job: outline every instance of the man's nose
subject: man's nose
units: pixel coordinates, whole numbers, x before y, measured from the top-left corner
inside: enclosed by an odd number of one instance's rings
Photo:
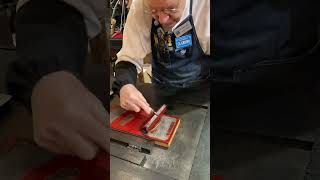
[[[165,13],[161,12],[160,11],[158,18],[160,24],[165,25],[169,19],[169,15]]]

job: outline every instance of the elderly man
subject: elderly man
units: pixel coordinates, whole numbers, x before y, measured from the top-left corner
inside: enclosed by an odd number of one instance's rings
[[[144,57],[151,52],[152,56],[152,82],[157,85],[162,85],[176,90],[198,86],[206,83],[209,75],[209,69],[207,65],[209,61],[210,53],[210,0],[134,0],[131,6],[127,19],[124,31],[123,46],[117,55],[116,68],[116,80],[113,85],[113,91],[120,95],[120,103],[123,108],[137,112],[141,109],[150,114],[152,109],[142,94],[136,89],[135,85],[137,78],[137,73],[141,72]]]

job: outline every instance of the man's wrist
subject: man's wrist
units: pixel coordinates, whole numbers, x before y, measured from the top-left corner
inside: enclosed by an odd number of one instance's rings
[[[137,80],[137,73],[136,66],[133,64],[129,62],[125,61],[121,61],[116,65],[115,70],[115,74],[116,72],[115,79],[116,79],[114,83],[112,85],[112,91],[119,96],[120,90],[124,85],[131,84],[135,84]]]

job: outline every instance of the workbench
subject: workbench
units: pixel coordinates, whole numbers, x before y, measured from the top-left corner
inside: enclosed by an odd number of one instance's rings
[[[185,180],[192,179],[209,179],[210,165],[210,127],[209,104],[210,99],[208,85],[207,88],[173,93],[168,89],[150,84],[139,84],[137,87],[145,97],[152,108],[157,109],[163,104],[168,105],[168,112],[165,114],[179,116],[181,119],[181,123],[177,130],[176,134],[171,145],[168,149],[155,145],[154,142],[138,137],[112,130],[110,135],[111,139],[110,148],[111,159],[110,164],[111,168],[110,175],[112,180],[127,179],[150,179],[157,180],[164,179],[168,180],[173,179]],[[124,111],[119,105],[119,97],[115,95],[110,104],[111,109],[110,118],[111,122]]]
[[[320,98],[318,89],[314,85],[314,90],[302,87],[301,89],[289,89],[282,92],[278,91],[271,93],[271,91],[252,89],[234,86],[231,88],[220,88],[216,87],[212,105],[214,108],[214,112],[212,116],[215,125],[212,131],[212,140],[214,149],[213,154],[214,163],[216,174],[224,176],[225,180],[233,179],[260,180],[301,180],[306,178],[307,170],[310,162],[319,162],[319,156],[311,156],[314,144],[319,137],[320,117]]]
[[[209,174],[210,152],[209,145],[210,141],[209,100],[209,94],[202,91],[197,91],[192,94],[188,92],[178,94],[175,99],[174,109],[169,109],[168,113],[180,116],[182,120],[171,146],[168,150],[158,147],[151,143],[146,142],[144,148],[150,150],[150,154],[141,153],[137,153],[135,149],[130,149],[126,148],[119,143],[111,142],[111,155],[110,159],[111,171],[111,179],[159,179],[163,180],[178,179],[209,179]],[[12,100],[5,110],[1,111],[0,120],[0,179],[13,180],[20,180],[25,175],[35,168],[40,167],[57,156],[35,145],[33,141],[32,120],[31,113],[22,105]],[[109,88],[109,82],[105,80],[108,69],[102,65],[91,65],[87,73],[89,77],[85,83],[93,93],[99,97],[106,107],[110,106],[109,93],[105,90]],[[159,105],[164,102],[154,100],[165,100],[165,98],[156,98],[157,91],[150,90],[150,84],[143,84],[138,86],[144,94],[151,104]],[[15,57],[15,53],[0,57],[5,58]],[[60,180],[68,179],[68,176],[59,178]],[[111,102],[117,102],[117,96]],[[2,87],[0,92],[4,92]],[[160,92],[160,96],[164,97]]]

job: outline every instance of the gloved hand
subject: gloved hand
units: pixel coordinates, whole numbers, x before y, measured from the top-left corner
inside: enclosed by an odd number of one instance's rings
[[[87,89],[83,85],[75,76],[67,72],[60,71],[49,74],[43,77],[38,81],[33,90],[31,99],[31,103],[33,119],[33,125],[34,139],[38,145],[58,154],[65,154],[78,156],[82,159],[87,160],[94,158],[96,154],[100,149],[109,152],[109,137],[106,125],[109,117],[101,102]]]
[[[120,106],[125,109],[133,111],[138,112],[142,109],[144,111],[148,114],[149,114],[153,111],[149,104],[148,104],[146,100],[139,90],[132,84],[127,84],[123,86],[122,86],[120,90]]]

